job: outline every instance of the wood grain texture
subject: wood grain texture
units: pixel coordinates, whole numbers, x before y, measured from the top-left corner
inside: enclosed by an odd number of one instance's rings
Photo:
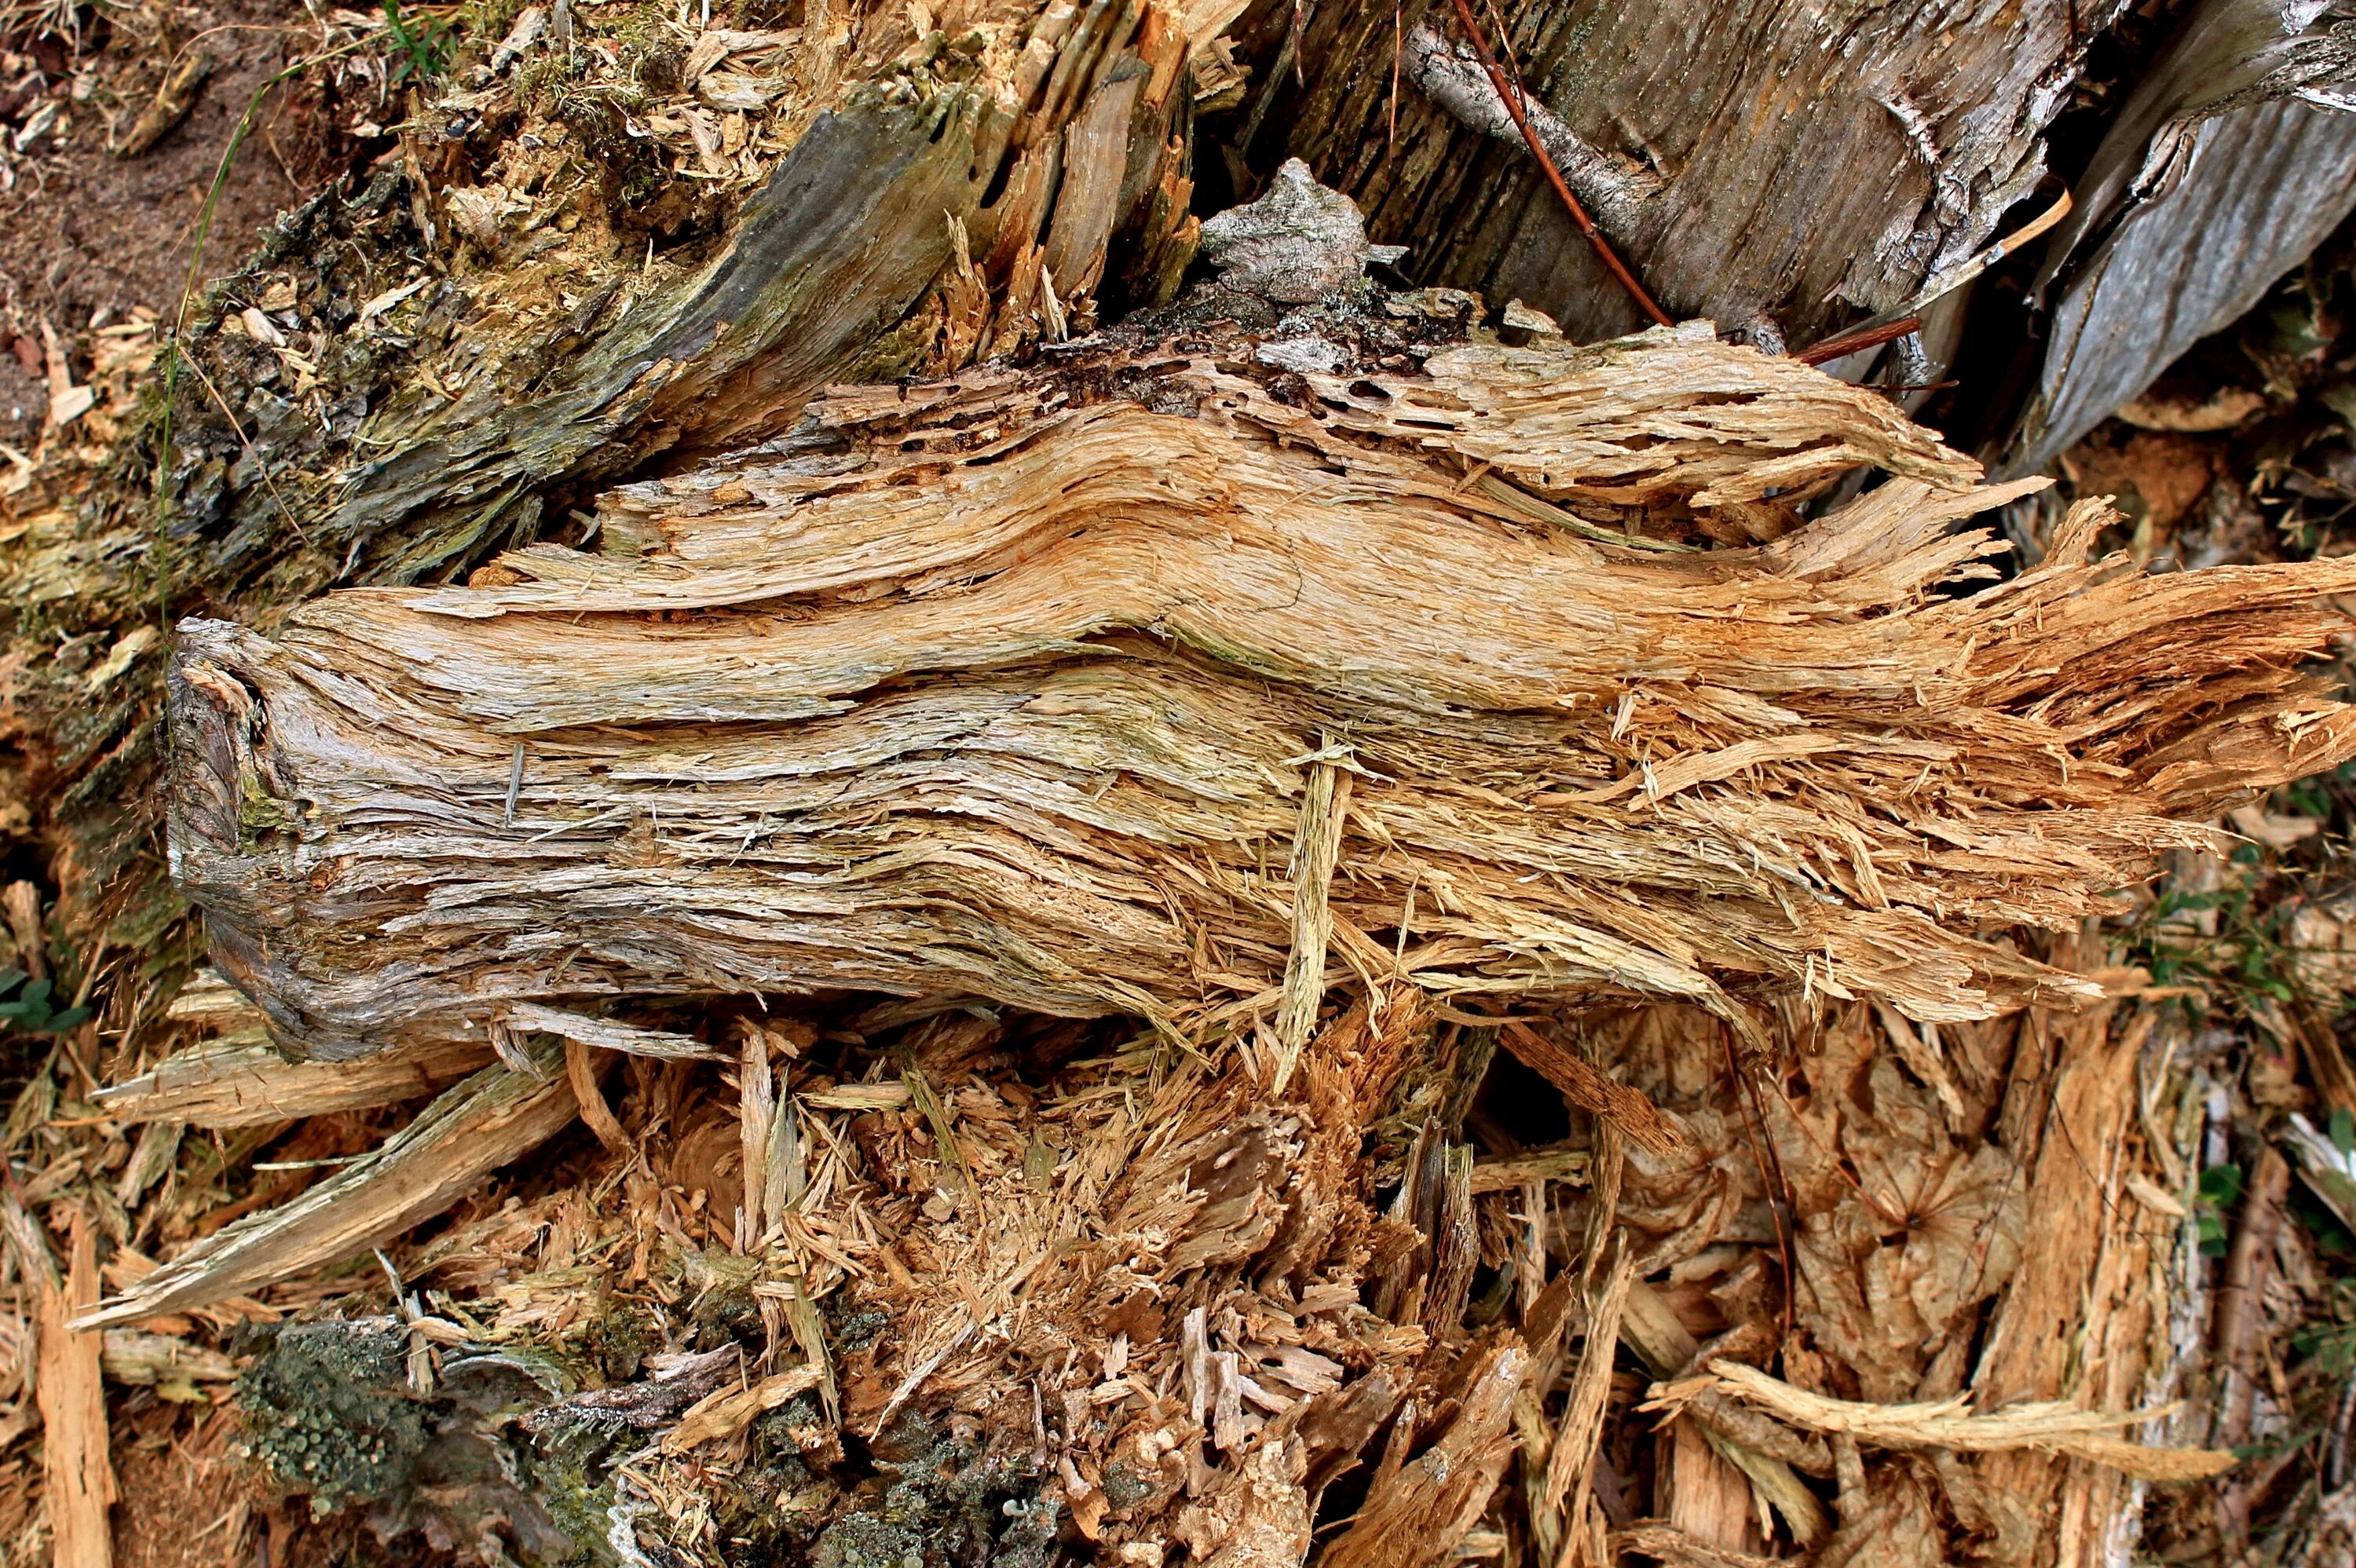
[[[2029,196],[2044,170],[2043,130],[2062,105],[2082,47],[2122,8],[2115,0],[1967,0],[1968,4],[1687,0],[1637,6],[1596,0],[1543,0],[1509,9],[1514,50],[1532,95],[1593,147],[1649,171],[1662,187],[1635,222],[1610,235],[1673,315],[1711,316],[1730,329],[1771,316],[1794,343],[1805,343],[1853,316],[1901,304],[1924,278],[1990,240],[2006,208]],[[1373,239],[1421,246],[1408,263],[1418,276],[1483,289],[1497,304],[1516,296],[1556,315],[1573,337],[1596,338],[1635,328],[1640,319],[1544,188],[1526,154],[1468,130],[1410,88],[1398,100],[1397,142],[1389,134],[1394,36],[1426,20],[1447,34],[1446,6],[1411,0],[1404,6],[1316,6],[1299,55],[1308,78],[1291,118],[1290,149],[1365,208]],[[1245,37],[1267,37],[1289,25],[1290,5],[1263,0],[1241,24]]]
[[[36,1388],[43,1429],[43,1493],[55,1568],[108,1568],[113,1558],[109,1510],[116,1496],[103,1385],[101,1335],[71,1321],[97,1302],[100,1280],[95,1251],[97,1233],[79,1209],[73,1217],[66,1274],[39,1281],[38,1358]]]
[[[2081,507],[2037,571],[1967,597],[1941,594],[1993,546],[1951,525],[2007,498],[1871,393],[1688,328],[1590,348],[1405,340],[1358,317],[1364,359],[1310,378],[1257,364],[1250,338],[1110,341],[1047,370],[830,394],[810,439],[608,496],[602,558],[542,546],[508,556],[497,587],[344,592],[298,613],[275,642],[220,623],[186,623],[174,675],[173,866],[208,918],[216,956],[294,1051],[347,1058],[421,1038],[474,1038],[522,1006],[841,987],[973,995],[1066,1016],[1131,1011],[1202,1040],[1276,1011],[1296,899],[1286,869],[1309,755],[1345,736],[1357,777],[1332,888],[1333,983],[1360,970],[1462,997],[1641,993],[1695,999],[1755,1038],[1747,998],[1790,990],[1880,997],[1912,1018],[1959,1019],[2084,984],[1963,933],[1985,921],[2072,924],[2227,800],[2356,753],[2356,717],[2295,673],[2343,624],[2313,599],[2356,586],[2356,562],[2320,562],[2142,578],[2084,557],[2106,514]],[[1756,549],[1680,555],[1623,528],[1747,507],[1870,459],[1901,475],[1826,518]],[[509,815],[517,739],[528,759]]]
[[[2036,398],[2022,417],[1999,471],[2008,474],[2036,472],[2150,383],[2198,339],[2225,327],[2249,309],[2284,272],[2296,266],[2356,208],[2356,117],[2294,101],[2234,110],[2200,127],[2183,179],[2168,194],[2134,212],[2058,304]]]

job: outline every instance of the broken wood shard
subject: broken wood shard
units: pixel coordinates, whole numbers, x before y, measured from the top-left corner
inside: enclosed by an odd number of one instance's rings
[[[385,1052],[356,1062],[291,1061],[262,1038],[260,1028],[177,1051],[138,1077],[97,1090],[91,1101],[106,1116],[126,1123],[176,1121],[200,1127],[226,1127],[294,1120],[312,1115],[379,1106],[433,1093],[483,1066],[493,1058],[489,1046],[461,1041],[434,1041]]]
[[[2148,576],[2086,554],[2107,513],[2081,507],[2037,569],[1960,595],[1997,546],[1954,523],[2009,497],[1871,394],[1687,327],[1590,348],[1411,340],[1391,315],[1337,318],[1312,375],[1262,363],[1256,338],[1119,336],[1039,370],[828,395],[787,442],[604,496],[599,557],[541,545],[502,557],[504,586],[341,592],[294,614],[277,641],[222,623],[187,622],[172,678],[174,869],[208,917],[216,957],[292,1051],[333,1059],[473,1032],[521,1007],[602,1008],[615,999],[842,987],[964,994],[1065,1016],[1130,1012],[1204,1039],[1276,1008],[1300,901],[1287,865],[1310,753],[1345,735],[1358,766],[1328,901],[1336,965],[1463,999],[1635,994],[1697,1000],[1755,1041],[1751,999],[1785,993],[1878,998],[1916,1020],[1967,1020],[2030,999],[2093,996],[2087,983],[1964,933],[1987,923],[2070,925],[2229,802],[2356,754],[2356,715],[2299,671],[2345,624],[2318,596],[2356,589],[2356,562],[2333,560]],[[1870,461],[1899,477],[1758,548],[1680,555],[1594,541],[1639,526],[1792,528],[1771,496]],[[531,757],[509,812],[515,740]]]
[[[39,1292],[38,1360],[35,1391],[43,1423],[44,1500],[57,1568],[107,1568],[113,1559],[109,1509],[117,1496],[102,1373],[102,1339],[74,1315],[86,1314],[97,1299],[100,1281],[94,1229],[79,1209],[72,1221],[67,1273],[59,1279],[42,1254],[45,1275],[34,1281]]]
[[[1647,1409],[1674,1408],[1689,1389],[1718,1388],[1803,1430],[1847,1435],[1861,1445],[1899,1449],[1943,1449],[1962,1453],[1994,1453],[2029,1449],[2085,1458],[2146,1479],[2180,1481],[2213,1477],[2240,1462],[2233,1453],[2219,1450],[2156,1447],[2111,1435],[2123,1427],[2142,1424],[2168,1413],[2164,1410],[2087,1411],[2060,1402],[2033,1402],[1987,1413],[1972,1413],[1967,1396],[1909,1404],[1883,1404],[1841,1400],[1809,1392],[1740,1363],[1714,1360],[1702,1378],[1657,1389]]]
[[[74,1318],[76,1330],[124,1324],[224,1299],[353,1255],[447,1208],[495,1169],[537,1147],[573,1120],[577,1105],[557,1045],[544,1040],[528,1049],[538,1076],[492,1065],[448,1090],[376,1152],[342,1168],[286,1204],[235,1222],[189,1248],[123,1294]]]

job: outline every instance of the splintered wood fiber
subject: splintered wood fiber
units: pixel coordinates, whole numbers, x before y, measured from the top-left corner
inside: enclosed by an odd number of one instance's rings
[[[526,1003],[598,1011],[626,998],[849,988],[974,996],[1056,1014],[1134,1013],[1198,1040],[1277,1014],[1297,907],[1303,790],[1322,768],[1348,773],[1330,881],[1327,981],[1405,978],[1452,1007],[1615,993],[1696,1001],[1755,1039],[1754,1003],[1776,994],[1872,998],[1915,1020],[1954,1021],[2091,987],[1976,933],[2008,922],[2065,928],[2233,802],[2356,753],[2356,717],[2303,668],[2344,626],[2321,598],[2356,588],[2356,562],[2320,561],[2152,575],[2089,554],[2107,511],[2076,507],[2034,567],[2016,571],[1980,517],[2038,484],[1994,486],[1879,397],[1688,325],[1591,348],[1472,340],[1307,376],[1273,369],[1238,331],[1115,340],[1027,373],[991,368],[930,385],[839,389],[768,447],[605,495],[597,553],[533,545],[458,587],[340,592],[296,613],[274,641],[226,623],[187,623],[174,677],[176,871],[209,917],[217,959],[299,1051],[348,1058],[401,1040],[473,1038]],[[1863,464],[1879,483],[1808,522],[1791,507]],[[1673,541],[1733,528],[1770,542],[1697,552]]]

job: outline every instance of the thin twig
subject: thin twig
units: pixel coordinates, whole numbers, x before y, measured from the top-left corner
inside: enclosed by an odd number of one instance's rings
[[[1821,365],[1859,351],[1890,342],[1920,329],[1922,323],[1920,317],[1909,315],[1891,321],[1864,326],[1836,335],[1793,354],[1792,357],[1804,364]]]
[[[1898,307],[1879,313],[1793,356],[1805,363],[1820,364],[1919,330],[1922,315],[1933,304],[1975,279],[2055,226],[2072,208],[2072,197],[2065,189],[2055,203],[2029,222],[1962,262],[1932,277],[1917,293]]]
[[[1796,1288],[1796,1256],[1787,1222],[1787,1211],[1796,1211],[1796,1201],[1778,1153],[1763,1136],[1766,1115],[1754,1080],[1745,1072],[1738,1057],[1731,1029],[1721,1023],[1719,1028],[1730,1072],[1743,1097],[1745,1122],[1755,1162],[1775,1227],[1783,1270],[1784,1297],[1782,1317],[1783,1342],[1789,1344],[1794,1331]]]
[[[1499,64],[1468,0],[1454,0],[1455,10],[1495,91],[1571,219],[1595,250],[1606,266],[1651,320],[1664,327],[1675,325],[1611,246],[1570,188],[1531,123],[1518,94]]]

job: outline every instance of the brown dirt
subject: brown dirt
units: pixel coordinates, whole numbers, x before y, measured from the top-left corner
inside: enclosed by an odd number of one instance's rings
[[[54,37],[0,38],[0,141],[15,186],[0,195],[0,440],[29,453],[40,439],[47,403],[40,329],[46,321],[69,343],[102,311],[119,320],[138,307],[166,315],[183,285],[200,208],[238,119],[258,88],[282,67],[305,15],[288,0],[230,0],[225,4],[143,7],[109,23],[84,10],[80,48]],[[322,182],[321,137],[305,100],[279,97],[269,104],[223,188],[206,252],[208,276],[231,266],[278,211],[313,193]],[[205,48],[220,62],[186,120],[146,154],[128,161],[112,156],[108,145],[138,117],[167,67],[183,48]],[[61,106],[51,133],[17,155],[13,139],[48,101]],[[86,379],[88,361],[76,356],[75,379]]]

